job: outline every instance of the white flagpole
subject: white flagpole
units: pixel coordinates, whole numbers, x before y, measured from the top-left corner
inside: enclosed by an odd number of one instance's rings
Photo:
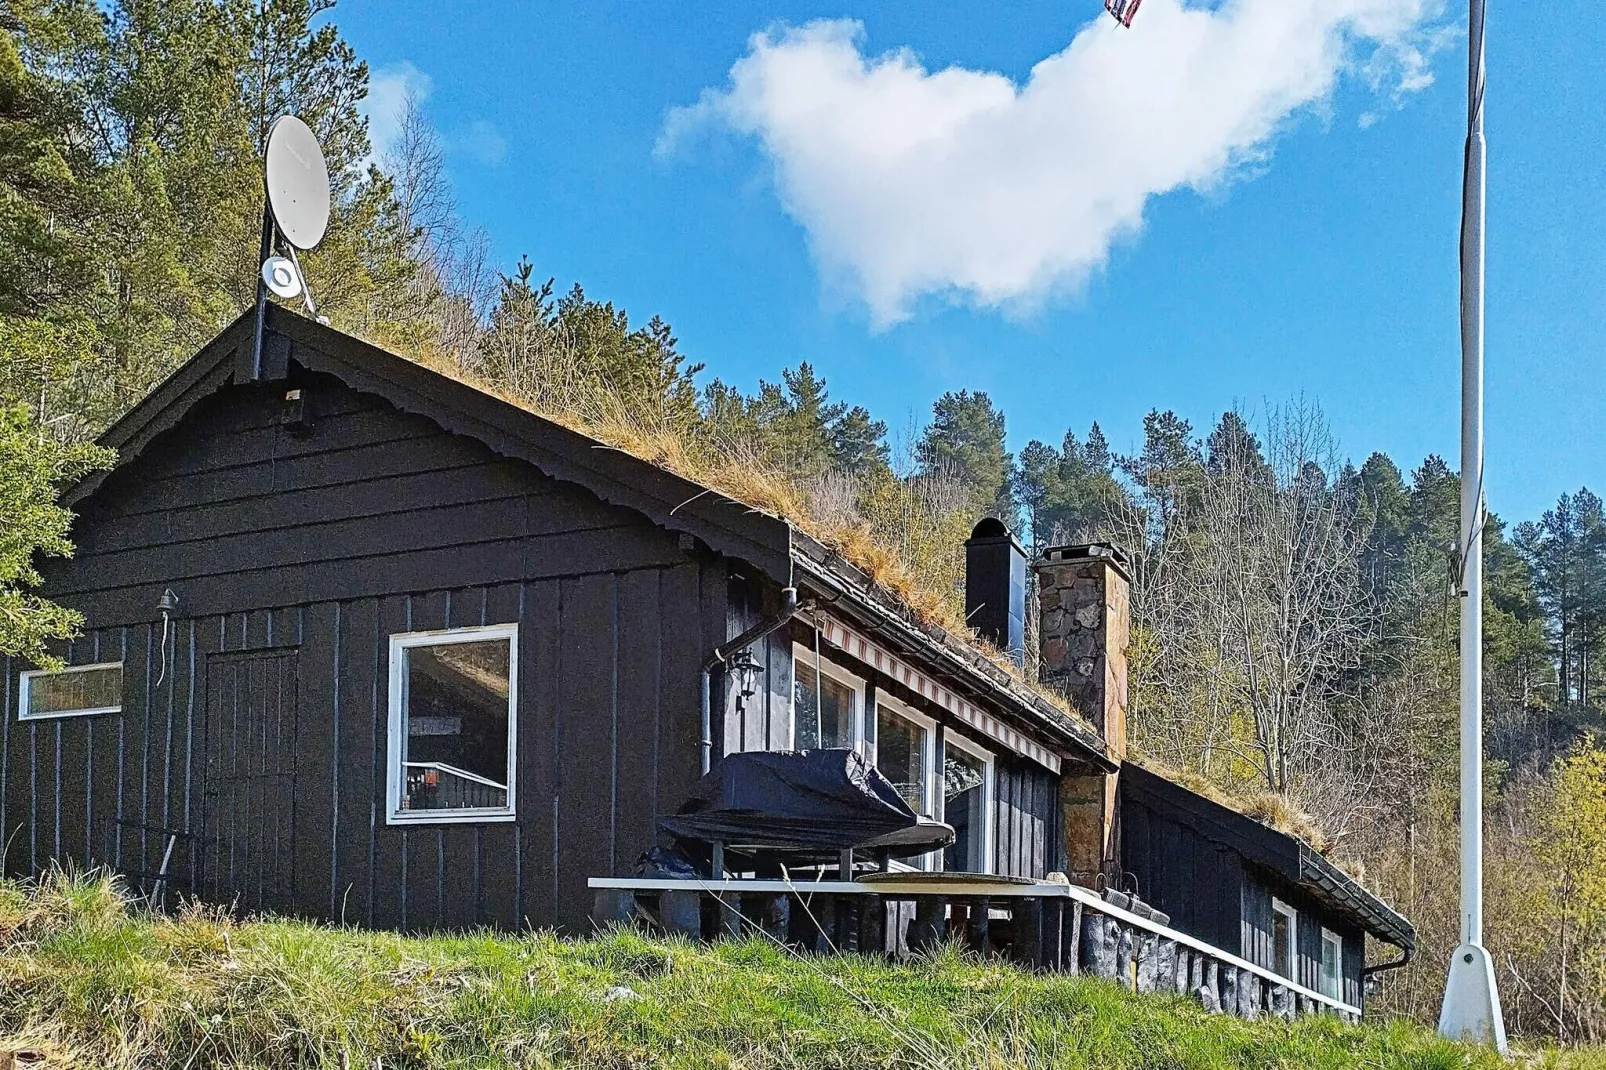
[[[1451,961],[1439,1025],[1441,1035],[1487,1044],[1505,1053],[1507,1042],[1491,956],[1483,946],[1482,881],[1482,537],[1484,514],[1483,475],[1484,450],[1483,409],[1486,147],[1484,131],[1485,47],[1485,1],[1469,0],[1468,129],[1465,152],[1461,260],[1462,403],[1461,484],[1460,750],[1461,758],[1461,941]]]

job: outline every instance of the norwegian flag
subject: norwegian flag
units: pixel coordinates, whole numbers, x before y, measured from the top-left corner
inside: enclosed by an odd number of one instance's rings
[[[1112,16],[1125,27],[1130,28],[1142,0],[1105,0],[1105,7]]]

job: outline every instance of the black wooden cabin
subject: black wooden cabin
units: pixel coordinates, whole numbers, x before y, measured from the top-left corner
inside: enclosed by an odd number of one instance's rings
[[[1339,936],[1345,991],[1358,1006],[1365,934],[1409,948],[1410,925],[1305,847],[1131,765],[1124,770],[1124,576],[1101,550],[1039,563],[1040,583],[1070,560],[1099,571],[1097,625],[1059,649],[1072,699],[1098,707],[1088,721],[1071,715],[961,640],[930,628],[837,554],[785,523],[414,363],[270,305],[259,358],[249,314],[227,329],[103,436],[119,463],[71,490],[77,556],[44,562],[45,594],[83,612],[87,631],[63,651],[72,671],[47,675],[8,659],[0,731],[0,820],[8,874],[33,873],[54,861],[114,866],[143,888],[388,929],[586,925],[590,877],[626,875],[701,773],[703,759],[742,749],[852,746],[870,754],[915,805],[959,828],[959,843],[920,866],[1083,881],[1122,866],[1181,929],[1267,966],[1271,895],[1298,910],[1298,971],[1320,970],[1322,929]],[[972,608],[1000,649],[1022,649],[1024,557],[995,521],[974,540]],[[757,668],[743,672],[713,652],[764,621],[773,629],[749,648]],[[1082,585],[1065,585],[1063,607],[1079,620]]]

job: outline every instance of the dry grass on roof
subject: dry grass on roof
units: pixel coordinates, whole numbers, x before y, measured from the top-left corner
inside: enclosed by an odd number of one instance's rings
[[[977,641],[952,593],[927,583],[907,566],[897,550],[880,541],[866,523],[829,523],[814,515],[807,490],[769,461],[755,445],[737,440],[713,441],[660,413],[628,409],[617,397],[598,390],[557,393],[550,399],[529,397],[484,378],[445,355],[405,354],[420,364],[613,448],[660,467],[758,511],[785,520],[839,554],[908,607],[921,622],[949,632],[1001,664],[1012,664]]]
[[[1278,831],[1302,840],[1319,852],[1326,852],[1331,846],[1329,838],[1315,819],[1281,794],[1269,791],[1245,793],[1232,792],[1198,772],[1176,768],[1134,747],[1130,751],[1129,760],[1147,770],[1215,803]]]

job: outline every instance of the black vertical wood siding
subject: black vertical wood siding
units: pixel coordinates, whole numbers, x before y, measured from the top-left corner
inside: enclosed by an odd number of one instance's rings
[[[786,750],[792,745],[793,658],[793,629],[782,628],[750,648],[754,658],[762,668],[754,697],[739,705],[738,696],[723,677],[715,675],[715,688],[723,687],[723,700],[716,712],[722,719],[723,731],[715,725],[716,755],[749,751]],[[778,612],[780,604],[779,587],[738,570],[730,576],[725,640],[734,638]],[[717,750],[719,740],[723,738],[723,750]]]
[[[994,752],[994,801],[993,872],[1003,875],[1042,879],[1049,871],[1066,871],[1064,844],[1060,829],[1059,777],[1034,763],[1006,752]]]
[[[1359,930],[1298,888],[1246,860],[1241,852],[1207,837],[1186,822],[1150,806],[1131,791],[1123,790],[1121,799],[1120,836],[1122,867],[1136,879],[1139,897],[1171,916],[1171,926],[1266,968],[1275,970],[1272,905],[1274,895],[1298,912],[1294,982],[1320,992],[1321,930],[1324,925],[1344,939],[1344,1001],[1361,1006],[1364,938]]]
[[[91,630],[64,652],[72,663],[123,659],[125,705],[120,715],[17,721],[18,661],[5,661],[6,714],[0,732],[0,816],[8,873],[36,872],[55,858],[150,873],[160,864],[165,826],[190,832],[172,861],[178,887],[205,888],[221,871],[205,857],[206,835],[233,842],[243,823],[290,821],[294,837],[249,848],[282,853],[273,892],[298,914],[397,928],[587,924],[590,876],[626,873],[652,839],[657,817],[680,802],[698,776],[698,667],[727,629],[728,565],[650,522],[325,376],[297,376],[315,418],[312,435],[294,438],[277,426],[283,385],[231,387],[204,403],[88,500],[74,530],[79,556],[48,569],[46,593],[83,611]],[[389,636],[398,632],[513,622],[519,625],[516,821],[395,826],[386,823]],[[292,654],[297,698],[293,795],[286,815],[270,814],[251,790],[229,807],[208,804],[208,724],[242,688],[237,666]],[[164,644],[156,601],[167,586],[181,599]]]
[[[1171,916],[1173,927],[1232,953],[1241,953],[1242,943],[1244,868],[1241,856],[1210,841],[1194,829],[1150,808],[1128,794],[1123,792],[1120,813],[1120,842],[1123,868],[1135,878],[1140,898]]]

